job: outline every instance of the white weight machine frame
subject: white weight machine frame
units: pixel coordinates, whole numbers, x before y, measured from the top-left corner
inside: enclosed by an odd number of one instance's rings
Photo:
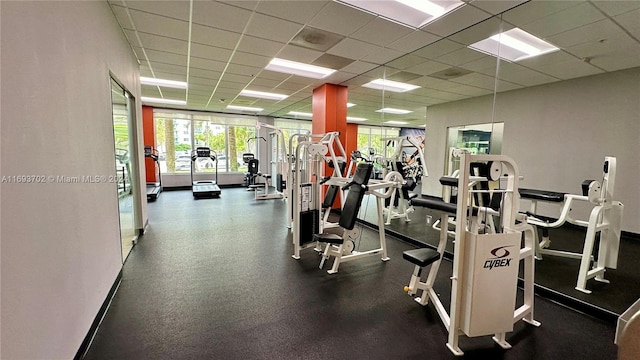
[[[309,194],[312,198],[306,207],[318,209],[323,186],[335,185],[341,188],[349,183],[352,179],[344,177],[338,164],[347,160],[344,149],[340,141],[338,132],[332,132],[325,134],[298,135],[304,141],[298,141],[294,158],[296,170],[292,172],[293,184],[289,199],[293,201],[292,222],[294,254],[291,256],[295,259],[300,259],[300,250],[312,247],[319,252],[323,252],[322,266],[327,258],[331,256],[335,257],[334,263],[328,273],[333,274],[337,272],[341,263],[380,254],[382,262],[390,259],[387,254],[386,242],[382,212],[383,206],[382,199],[390,196],[394,188],[401,185],[399,173],[393,172],[388,174],[386,180],[369,180],[367,193],[375,196],[377,201],[379,232],[379,248],[360,252],[350,245],[358,236],[360,232],[356,229],[344,232],[343,237],[345,241],[339,245],[327,244],[323,250],[321,244],[316,241],[300,245],[300,232],[301,192],[304,187],[311,187]],[[323,233],[324,229],[338,226],[327,221],[329,210],[319,215],[319,233]],[[334,165],[334,173],[328,180],[323,176],[325,162],[332,161]],[[344,205],[345,197],[340,189],[341,205]],[[301,165],[301,159],[305,162],[307,166]],[[320,180],[326,180],[321,185]],[[337,154],[334,148],[334,144],[337,149]]]
[[[394,144],[394,151],[392,155],[384,159],[391,164],[392,169],[400,174],[401,169],[395,169],[395,162],[402,162],[402,155],[405,148],[416,148],[422,169],[422,175],[421,184],[426,176],[428,176],[428,172],[423,150],[421,145],[423,141],[415,136],[398,136],[400,137],[384,138],[381,141]],[[401,187],[391,194],[388,206],[384,208],[384,215],[386,215],[386,220],[385,225],[390,225],[392,219],[404,219],[405,222],[411,222],[409,215],[414,211],[408,200],[403,197]],[[399,202],[398,207],[394,206],[396,198],[399,198]],[[384,172],[383,176],[387,174]]]
[[[492,339],[504,349],[512,347],[506,340],[506,332],[512,331],[514,323],[521,320],[535,326],[541,326],[534,318],[534,295],[535,241],[533,228],[525,222],[516,223],[519,202],[518,185],[519,178],[517,165],[511,158],[501,155],[470,155],[465,151],[455,153],[460,159],[461,168],[458,179],[458,194],[455,217],[456,223],[450,308],[448,313],[433,286],[448,239],[447,222],[451,214],[443,212],[440,221],[442,225],[437,250],[441,257],[432,263],[426,282],[420,280],[421,267],[416,265],[407,290],[410,296],[416,295],[417,291],[422,290],[422,296],[414,299],[423,306],[431,300],[448,333],[447,346],[454,355],[464,355],[458,344],[461,333],[471,337],[495,334]],[[488,191],[471,189],[469,183],[475,180],[499,180],[500,188],[489,191],[503,193],[499,212],[489,208],[472,206],[471,194]],[[478,234],[478,218],[488,214],[498,215],[500,222],[494,233]],[[471,162],[492,162],[489,179],[470,176],[470,166]],[[519,265],[522,260],[524,269],[524,303],[516,309],[516,297]],[[516,245],[519,250],[516,255],[504,250]],[[513,264],[503,258],[513,255]],[[506,272],[493,271],[498,269],[506,270]],[[524,233],[524,243],[520,240]]]
[[[575,289],[584,293],[591,294],[591,290],[586,289],[587,280],[594,278],[598,282],[610,283],[604,276],[607,268],[616,269],[620,242],[622,217],[624,205],[620,202],[613,199],[616,170],[616,157],[607,156],[605,158],[602,184],[596,181],[590,181],[587,195],[564,194],[560,216],[556,221],[551,222],[536,218],[538,201],[542,200],[527,198],[530,202],[529,214],[535,214],[527,216],[527,222],[534,226],[537,240],[537,228],[556,228],[561,226],[566,222],[584,227],[587,229],[582,253],[578,253],[549,249],[551,242],[548,237],[543,237],[539,244],[536,240],[536,257],[541,260],[543,255],[558,256],[581,260]],[[571,215],[572,206],[574,202],[587,202],[593,205],[588,220],[575,219]],[[594,263],[593,252],[597,232],[601,233],[597,260]]]
[[[257,177],[262,177],[264,180],[263,192],[258,191],[261,187],[254,186],[254,196],[255,200],[261,200],[280,199],[287,198],[287,192],[285,191],[281,192],[277,191],[277,186],[275,186],[275,181],[277,181],[277,174],[281,174],[286,184],[288,181],[287,175],[289,174],[289,163],[286,159],[287,153],[284,135],[282,129],[272,125],[260,122],[256,122],[256,131],[259,132],[261,128],[264,128],[274,130],[268,135],[277,137],[277,141],[280,145],[276,152],[280,154],[283,158],[272,159],[271,162],[276,164],[276,177],[270,174],[257,173]],[[274,187],[274,191],[270,193],[271,182],[273,181]]]
[[[398,172],[392,171],[387,174],[383,180],[370,179],[368,183],[365,195],[372,195],[376,198],[377,217],[379,238],[379,245],[377,248],[364,251],[356,250],[355,241],[361,235],[358,229],[354,229],[350,231],[345,231],[343,235],[344,242],[338,245],[332,244],[328,244],[324,251],[322,260],[320,266],[322,268],[324,261],[331,256],[335,257],[331,270],[326,271],[330,274],[337,273],[340,264],[346,262],[359,259],[365,257],[380,255],[382,261],[386,261],[390,260],[387,253],[386,238],[383,213],[384,206],[383,199],[390,197],[403,182],[402,176]],[[344,186],[349,183],[350,178],[342,178],[332,177],[326,184],[333,185]]]

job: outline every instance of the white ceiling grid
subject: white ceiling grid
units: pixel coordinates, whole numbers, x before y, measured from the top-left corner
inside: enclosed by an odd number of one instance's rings
[[[284,116],[291,110],[310,112],[312,90],[325,82],[349,86],[349,101],[358,105],[349,109],[349,116],[369,118],[368,124],[380,124],[385,116],[375,112],[382,105],[409,109],[414,113],[393,117],[416,126],[423,125],[426,106],[451,101],[491,94],[496,83],[498,92],[639,66],[640,60],[640,1],[618,1],[466,0],[466,5],[420,29],[408,28],[331,0],[151,1],[108,0],[110,5],[140,63],[141,76],[155,77],[188,82],[188,91],[142,85],[142,95],[189,101],[187,105],[173,107],[195,110],[234,112],[224,109],[230,104],[262,107],[261,115]],[[497,58],[466,48],[472,43],[512,27],[518,27],[561,47],[560,51],[515,63],[501,62],[496,82]],[[329,61],[341,63],[343,67],[327,78],[319,80],[267,71],[263,69],[274,56],[306,63]],[[365,83],[382,76],[422,86],[417,90],[400,94],[384,94],[380,91],[361,87]],[[338,42],[323,52],[294,38],[304,30],[313,32],[319,30],[333,33]],[[288,95],[287,99],[279,101],[252,98],[238,95],[244,89],[273,92]],[[446,80],[430,76],[436,73],[455,74]],[[500,18],[492,16],[507,11]]]

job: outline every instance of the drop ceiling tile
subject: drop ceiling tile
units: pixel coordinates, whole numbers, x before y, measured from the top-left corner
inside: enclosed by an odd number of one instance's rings
[[[631,11],[635,10],[640,9],[640,1],[635,0],[619,1],[613,1],[609,0],[605,1],[596,0],[592,1],[594,5],[603,11],[610,16],[615,16]]]
[[[131,9],[141,10],[150,13],[185,21],[189,20],[190,5],[188,1],[150,1],[146,0],[144,1],[126,1],[127,6]]]
[[[381,65],[386,63],[403,55],[403,53],[398,51],[386,48],[380,48],[380,50],[364,57],[360,60],[367,62],[379,64]]]
[[[259,3],[256,9],[256,12],[275,17],[284,18],[288,20],[302,24],[306,24],[315,17],[317,12],[321,10],[326,4],[330,3],[330,1],[324,0],[323,1],[317,0],[307,0],[305,1],[263,1]]]
[[[444,55],[437,58],[437,61],[445,64],[449,64],[453,66],[456,66],[470,62],[481,59],[487,56],[486,54],[464,47],[456,50],[448,53]]]
[[[250,75],[241,75],[229,73],[225,73],[225,74],[222,79],[226,83],[227,82],[231,82],[239,84],[241,84],[242,88],[244,88],[247,84],[251,82],[252,78]]]
[[[291,77],[291,75],[267,70],[263,70],[257,74],[255,78],[274,80],[280,82],[286,81],[287,79]]]
[[[585,2],[578,5],[558,12],[530,23],[520,26],[520,28],[540,38],[545,38],[583,26],[606,18],[599,10],[589,3]]]
[[[214,90],[212,85],[206,85],[194,84],[194,83],[190,81],[189,83],[189,87],[188,89],[189,93],[199,94],[210,93]]]
[[[200,43],[191,43],[191,57],[194,58],[195,57],[210,60],[225,62],[229,61],[232,53],[232,50],[211,46],[199,44]]]
[[[495,87],[495,79],[494,77],[478,73],[472,73],[470,74],[451,79],[450,81],[456,83],[468,85],[477,87],[489,90],[493,90]]]
[[[319,11],[315,17],[309,23],[310,26],[332,32],[347,36],[349,36],[376,18],[376,16],[336,2],[329,2],[323,9]]]
[[[168,64],[183,66],[187,65],[187,55],[182,55],[166,52],[149,49],[148,48],[145,52],[149,61],[154,62]]]
[[[276,56],[276,57],[288,60],[300,62],[305,63],[310,63],[322,55],[323,53],[319,51],[313,50],[291,45],[285,45],[281,50]]]
[[[621,34],[624,34],[618,25],[609,19],[606,19],[583,26],[549,37],[547,41],[561,48],[566,48],[580,44],[590,42],[597,42],[597,41]]]
[[[246,24],[249,20],[252,13],[245,9],[215,1],[193,1],[193,23],[238,33],[242,33]]]
[[[186,67],[184,66],[180,66],[176,65],[159,63],[153,62],[149,62],[148,64],[150,68],[155,72],[153,73],[160,73],[164,72],[172,74],[181,75],[186,76]]]
[[[135,27],[131,22],[128,14],[127,13],[127,8],[125,7],[119,6],[113,3],[110,3],[110,6],[118,22],[123,29],[128,29],[132,30],[136,28]]]
[[[420,30],[416,30],[387,45],[389,48],[407,53],[411,52],[433,43],[441,39],[442,37]]]
[[[490,17],[490,15],[483,11],[471,6],[462,6],[446,15],[437,19],[433,22],[422,28],[430,33],[445,37],[464,29],[474,24],[484,20]]]
[[[232,74],[242,75],[249,76],[255,75],[261,72],[261,68],[246,66],[238,64],[234,64],[232,63],[227,67],[226,72]]]
[[[622,34],[614,38],[610,38],[606,41],[602,42],[595,41],[595,42],[581,44],[576,46],[567,48],[566,51],[573,54],[579,58],[584,59],[589,58],[592,64],[600,67],[608,71],[614,71],[629,67],[640,66],[640,44],[623,32]]]
[[[380,49],[378,46],[365,42],[349,38],[346,38],[327,51],[327,53],[348,58],[357,60],[374,52]]]
[[[517,26],[521,26],[524,24],[530,23],[549,16],[568,8],[584,3],[584,1],[580,0],[573,1],[569,0],[565,0],[563,1],[530,1],[506,12],[502,14],[502,18],[506,21]]]
[[[638,39],[640,39],[640,21],[638,20],[640,17],[640,9],[631,11],[615,17],[614,19],[628,31],[634,36]]]
[[[450,67],[450,65],[441,63],[436,61],[431,61],[427,60],[419,64],[406,68],[405,71],[422,75],[427,75],[446,69]]]
[[[236,52],[233,57],[232,62],[235,64],[247,66],[255,68],[264,68],[268,64],[271,59],[271,57],[262,56],[258,55],[244,53]]]
[[[490,37],[503,31],[506,31],[512,28],[513,26],[503,22],[497,17],[492,17],[455,34],[447,38],[450,40],[466,46]]]
[[[574,46],[567,47],[565,51],[581,59],[589,57],[593,59],[594,58],[616,52],[620,52],[627,48],[632,48],[640,46],[639,44],[625,33],[621,33],[613,37],[609,37],[604,41],[593,41],[581,43]]]
[[[155,35],[150,33],[138,32],[142,45],[146,49],[151,49],[174,53],[179,54],[186,54],[188,49],[188,41],[180,40],[162,36]]]
[[[286,45],[285,43],[268,40],[246,35],[244,35],[241,40],[237,50],[240,52],[260,55],[265,56],[272,58]]]
[[[193,71],[190,71],[190,75],[188,83],[189,83],[189,86],[198,85],[213,89],[217,83],[217,79],[221,76],[219,72],[215,78],[206,78],[195,76],[194,77]]]
[[[413,32],[414,30],[402,25],[397,24],[381,18],[376,18],[376,19],[368,23],[357,31],[350,35],[350,37],[358,40],[381,46],[385,46]]]
[[[409,54],[391,61],[385,64],[385,66],[390,67],[401,70],[404,70],[408,68],[425,62],[424,58],[414,55]]]
[[[447,39],[442,39],[442,40],[416,51],[411,55],[416,55],[424,58],[432,60],[451,52],[460,49],[464,48],[465,46]]]
[[[595,65],[608,71],[614,71],[626,69],[640,66],[640,51],[635,47],[635,51],[629,50],[625,53],[617,53],[609,54],[605,56],[596,58],[591,61],[591,64]]]
[[[280,81],[270,79],[262,78],[254,78],[252,82],[247,86],[247,88],[254,89],[255,88],[266,89],[268,90],[257,90],[260,91],[269,91],[274,88],[281,83],[280,82]]]
[[[129,43],[132,47],[143,47],[138,39],[138,37],[136,31],[130,30],[126,30],[125,28],[124,32],[127,39]]]
[[[534,86],[552,82],[559,81],[559,79],[539,72],[524,68],[519,71],[506,71],[502,69],[499,74],[499,79],[507,81],[524,86]]]
[[[496,15],[508,10],[528,1],[530,0],[498,0],[500,1],[492,0],[473,0],[470,4],[475,7],[490,13]]]
[[[529,68],[536,69],[540,66],[552,65],[556,63],[560,63],[570,61],[576,57],[564,51],[556,51],[551,53],[545,54],[541,56],[534,57],[518,61],[518,64]]]
[[[161,94],[158,88],[159,87],[146,87],[142,89],[141,90],[141,96],[144,97],[161,98]]]
[[[498,59],[496,57],[485,55],[485,56],[476,60],[459,65],[462,68],[487,75],[493,76],[496,72],[497,64]]]
[[[190,65],[189,63],[191,69],[202,69],[204,70],[220,72],[224,70],[226,63],[222,61],[218,61],[200,58],[198,57],[191,57],[190,60]]]
[[[457,84],[459,85],[450,88],[449,91],[458,94],[465,95],[469,97],[483,96],[484,95],[493,94],[493,90],[491,90],[470,86],[461,84]]]
[[[365,73],[377,67],[379,67],[379,65],[372,63],[361,61],[355,61],[342,69],[341,70],[341,71],[350,73],[359,74]]]
[[[255,13],[250,21],[245,33],[245,34],[274,41],[286,43],[296,35],[303,27],[303,25],[269,16],[261,14]]]
[[[536,70],[549,75],[555,77],[565,80],[602,73],[602,70],[599,69],[578,59],[572,58],[572,60],[536,67]]]
[[[206,45],[230,49],[234,49],[240,38],[240,34],[222,30],[197,24],[192,24],[192,42],[194,42]]]
[[[221,71],[215,71],[197,68],[192,67],[189,71],[189,75],[190,77],[189,82],[191,82],[193,78],[200,78],[195,80],[197,84],[209,84],[209,82],[201,83],[199,79],[203,79],[214,80],[218,80],[222,74]]]
[[[171,18],[152,14],[136,10],[130,10],[130,13],[136,28],[138,31],[155,34],[160,36],[164,36],[187,41],[188,37],[189,23],[186,21],[178,20]]]

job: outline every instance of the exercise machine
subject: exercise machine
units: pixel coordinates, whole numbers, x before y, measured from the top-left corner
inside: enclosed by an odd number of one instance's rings
[[[148,181],[146,185],[147,201],[155,201],[158,197],[162,191],[161,174],[158,152],[157,150],[151,146],[144,146],[144,152],[145,158],[149,158],[153,160],[155,169],[156,169],[155,173],[157,176],[158,181],[150,183]]]
[[[405,291],[412,296],[422,295],[414,299],[425,307],[431,300],[448,333],[447,346],[454,355],[460,356],[464,354],[459,345],[459,336],[463,334],[469,337],[493,335],[492,339],[501,347],[507,349],[512,346],[506,341],[506,333],[513,331],[513,324],[521,320],[537,327],[541,324],[533,319],[534,307],[534,293],[535,241],[533,228],[525,222],[517,222],[519,201],[518,186],[519,175],[516,163],[505,155],[471,155],[464,151],[454,153],[460,160],[460,171],[455,185],[458,191],[455,203],[433,198],[417,198],[412,201],[413,205],[427,207],[441,212],[441,224],[440,237],[437,249],[423,248],[405,251],[402,257],[416,266]],[[448,219],[455,216],[455,236],[449,312],[445,307],[437,292],[433,287],[449,236],[447,227]],[[519,266],[523,266],[524,282],[523,304],[516,308],[516,298]],[[494,199],[491,203],[500,205],[492,207],[474,205],[472,198],[476,194],[489,194]],[[498,224],[493,228],[482,225],[481,219],[490,214],[496,218]],[[472,164],[484,163],[486,176],[474,176]],[[488,189],[475,189],[468,184],[473,181],[492,182]],[[421,279],[422,269],[430,266],[426,282]]]
[[[404,219],[405,223],[411,221],[409,216],[414,210],[410,203],[411,198],[416,198],[417,194],[409,193],[417,187],[418,183],[424,177],[428,176],[423,150],[424,143],[422,137],[410,136],[402,136],[398,137],[381,139],[386,142],[387,147],[393,147],[393,152],[386,160],[390,169],[402,175],[403,179],[403,186],[393,193],[390,198],[385,200],[386,207],[384,210],[386,217],[385,225],[390,225],[392,219]]]
[[[522,198],[530,201],[530,207],[527,213],[527,222],[532,225],[537,233],[538,228],[542,229],[541,241],[536,243],[536,257],[541,260],[544,255],[557,256],[581,260],[575,289],[588,294],[592,292],[586,288],[587,281],[592,278],[600,282],[609,283],[604,277],[607,268],[616,269],[620,242],[622,217],[624,205],[620,202],[613,200],[616,171],[616,158],[607,156],[604,161],[602,182],[591,180],[585,180],[582,184],[582,195],[576,195],[550,191],[531,189],[520,189],[520,194]],[[551,242],[548,229],[557,228],[566,223],[578,225],[587,229],[582,253],[577,253],[565,251],[550,249]],[[538,202],[552,203],[562,206],[559,218],[553,221],[538,214]],[[575,219],[572,215],[572,208],[579,202],[588,203],[592,207],[588,220]],[[598,241],[597,258],[592,254]]]
[[[221,194],[221,190],[217,183],[218,176],[217,161],[217,155],[208,147],[197,147],[196,150],[192,151],[191,160],[191,173],[192,191],[194,199],[209,197],[219,197]],[[195,180],[194,176],[196,172],[202,168],[205,169],[211,169],[215,167],[215,180],[210,179],[204,180]]]
[[[332,266],[328,273],[333,274],[337,272],[341,263],[366,257],[379,255],[382,261],[388,260],[382,211],[384,198],[388,198],[400,184],[400,175],[395,172],[387,173],[387,179],[375,180],[370,179],[373,167],[373,163],[359,163],[353,177],[348,179],[344,174],[346,156],[337,132],[317,135],[306,135],[300,139],[307,139],[297,142],[295,157],[296,161],[293,174],[293,194],[291,198],[293,203],[293,219],[292,224],[294,252],[293,257],[299,260],[301,250],[313,247],[315,251],[323,254],[320,267],[331,257],[335,258]],[[361,230],[354,227],[362,199],[366,195],[372,195],[376,198],[379,232],[377,248],[362,251],[359,249]],[[329,223],[327,217],[321,216],[320,203],[323,191],[327,191],[322,206],[327,214],[335,198],[340,194],[341,214],[337,224]],[[324,230],[339,226],[343,231],[342,235],[328,235]],[[324,176],[326,169],[332,169],[332,176]]]

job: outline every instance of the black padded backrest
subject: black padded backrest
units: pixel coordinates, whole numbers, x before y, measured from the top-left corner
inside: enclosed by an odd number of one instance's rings
[[[248,163],[248,172],[251,174],[257,174],[259,170],[259,160],[257,159],[250,159]]]
[[[333,204],[336,198],[338,191],[340,187],[336,185],[330,185],[327,190],[327,191],[323,200],[322,207],[323,209],[330,208]]]
[[[350,230],[354,228],[358,213],[364,196],[366,192],[366,188],[356,184],[350,186],[339,220],[339,225],[345,229]]]
[[[353,184],[364,185],[368,184],[369,179],[371,175],[373,168],[373,164],[369,163],[359,163],[354,174],[352,181]]]

